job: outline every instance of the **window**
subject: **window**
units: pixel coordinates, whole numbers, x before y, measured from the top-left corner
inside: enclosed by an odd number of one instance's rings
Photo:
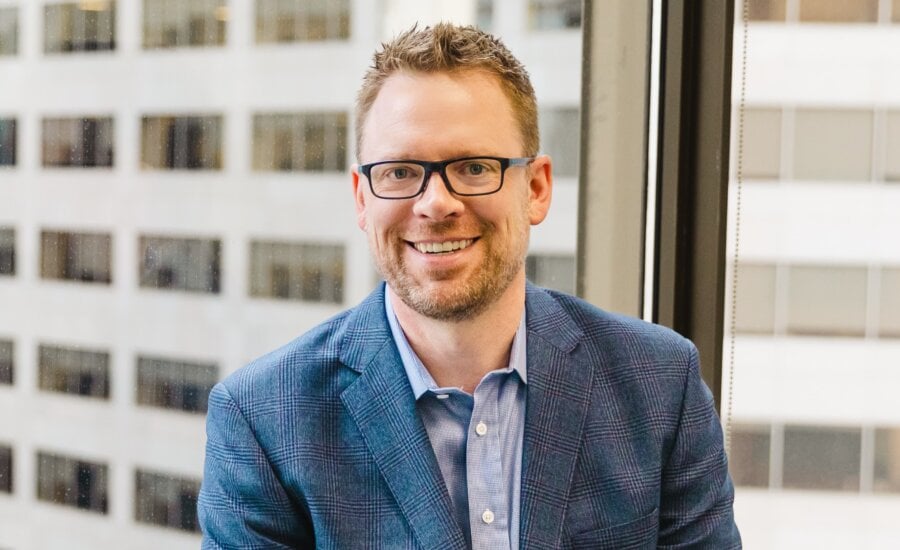
[[[74,507],[103,514],[107,514],[107,489],[108,469],[107,465],[43,452],[37,454],[38,464],[38,500]]]
[[[176,361],[159,358],[142,356],[138,358],[137,402],[142,405],[200,413],[207,413],[208,395],[218,378],[218,369],[215,365]]]
[[[217,170],[222,168],[222,136],[223,120],[221,116],[145,116],[142,120],[142,169],[198,169]]]
[[[139,522],[188,531],[199,532],[196,507],[200,484],[199,480],[177,477],[138,469],[135,478],[135,520]]]
[[[44,52],[49,53],[113,50],[115,46],[115,2],[111,0],[82,0],[78,2],[46,5],[44,9]]]
[[[342,112],[333,113],[300,113],[258,114],[254,116],[253,153],[253,166],[255,170],[310,171],[344,171],[346,166],[347,122],[347,114]]]
[[[740,333],[750,333],[773,334],[775,327],[776,274],[774,265],[742,264],[738,266],[737,283],[737,303],[735,325],[736,331]]]
[[[749,3],[748,8],[748,16],[750,21],[784,21],[786,13],[786,0],[744,0]],[[740,14],[736,14],[736,19],[740,20]]]
[[[42,164],[46,167],[111,167],[113,163],[114,140],[113,135],[113,121],[111,117],[87,118],[44,118],[42,126]]]
[[[11,228],[6,228],[0,227],[0,276],[10,276],[15,275],[16,267],[15,229]]]
[[[874,467],[874,482],[873,489],[877,492],[900,492],[900,429],[895,428],[891,429],[875,429]]]
[[[800,0],[800,21],[807,22],[852,23],[875,23],[878,18],[878,0],[855,0],[851,2],[844,0]]]
[[[817,489],[847,491],[859,491],[860,476],[861,430],[857,428],[812,427],[808,426],[786,426],[784,432],[783,487],[795,489]]]
[[[18,52],[18,8],[13,6],[0,7],[0,56],[11,55],[16,55]]]
[[[747,108],[744,114],[744,144],[742,170],[745,178],[765,178],[778,179],[780,172],[781,150],[781,132],[782,114],[780,109]]]
[[[15,119],[0,119],[0,166],[12,166],[16,164],[16,159],[17,135],[16,128],[17,124]]]
[[[526,259],[526,276],[530,281],[539,286],[550,288],[573,294],[575,293],[575,259],[573,255],[529,254]]]
[[[7,493],[13,493],[13,452],[11,447],[4,444],[0,444],[0,492]]]
[[[476,26],[482,29],[490,32],[492,25],[494,0],[477,0],[476,5]]]
[[[581,0],[529,0],[530,27],[537,30],[554,29],[578,29],[581,25]]]
[[[0,339],[0,385],[12,385],[14,382],[14,343],[12,340]]]
[[[80,233],[56,231],[43,231],[41,241],[41,277],[47,279],[57,279],[110,284],[111,280],[111,244],[112,238],[109,234],[93,233]]]
[[[893,267],[891,268],[882,268],[880,278],[880,289],[878,302],[880,307],[879,328],[879,334],[883,337],[900,337],[900,267]]]
[[[769,487],[770,451],[770,426],[740,425],[733,425],[731,435],[731,450],[729,456],[729,468],[735,485],[750,487]]]
[[[139,247],[141,252],[140,269],[140,287],[170,289],[207,293],[218,293],[220,289],[220,241],[210,239],[165,237],[159,236],[140,236]]]
[[[198,46],[224,46],[228,14],[227,0],[193,0],[189,2],[182,0],[143,0],[143,45],[144,49]]]
[[[885,170],[884,179],[891,182],[900,182],[900,156],[895,152],[900,151],[900,111],[887,112],[887,122],[886,127],[887,131],[886,140]],[[900,11],[900,4],[895,9]],[[898,17],[900,13],[895,12]]]
[[[250,280],[250,296],[334,303],[343,303],[344,246],[290,242],[255,241],[251,242]]]
[[[350,9],[349,0],[256,0],[256,42],[263,43],[312,41],[348,39],[350,34]]]
[[[554,108],[552,109],[541,109],[539,113],[539,130],[541,138],[541,146],[544,152],[552,157],[553,162],[554,176],[576,177],[578,173],[579,157],[580,116],[578,108]]]
[[[38,350],[39,360],[39,386],[41,390],[105,399],[109,399],[109,354],[101,351],[94,351],[45,345],[40,345]]]
[[[789,271],[788,308],[788,332],[799,334],[846,336],[861,336],[865,334],[867,294],[867,269],[859,267],[822,266],[792,266]]]
[[[795,114],[794,163],[794,175],[795,179],[869,181],[871,177],[873,118],[872,111],[852,110],[798,109]]]

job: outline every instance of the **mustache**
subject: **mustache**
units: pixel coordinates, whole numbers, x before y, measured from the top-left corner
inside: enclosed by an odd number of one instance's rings
[[[492,228],[491,224],[481,220],[473,227],[472,224],[463,224],[456,220],[445,220],[436,222],[427,222],[415,228],[414,235],[419,235],[430,238],[439,237],[453,234],[458,235],[461,233],[466,234],[476,233],[480,235],[491,232]]]

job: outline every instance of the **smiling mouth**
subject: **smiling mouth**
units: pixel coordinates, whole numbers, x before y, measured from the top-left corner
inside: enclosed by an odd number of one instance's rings
[[[461,240],[453,240],[441,242],[417,243],[408,243],[412,246],[419,252],[427,254],[449,254],[466,248],[473,244],[478,239],[465,239]]]

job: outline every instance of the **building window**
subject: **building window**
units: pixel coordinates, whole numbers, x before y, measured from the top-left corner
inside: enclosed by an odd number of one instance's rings
[[[11,55],[16,55],[18,52],[18,8],[14,6],[5,6],[0,8],[0,56]]]
[[[14,343],[12,340],[0,339],[0,385],[12,385],[14,382]]]
[[[228,17],[228,3],[224,0],[193,0],[189,2],[182,0],[143,0],[143,45],[144,49],[208,46],[221,46],[225,44],[226,28]]]
[[[880,289],[878,302],[880,307],[879,326],[879,335],[882,337],[892,337],[896,338],[900,337],[900,267],[893,267],[891,268],[882,268],[880,275]]]
[[[142,169],[196,169],[217,170],[222,168],[222,140],[223,120],[222,116],[145,116],[142,120]]]
[[[85,118],[44,118],[42,125],[42,164],[46,167],[111,167],[113,163],[114,138],[113,133],[113,119],[109,117]]]
[[[800,426],[785,426],[784,434],[783,484],[784,488],[847,491],[860,491],[861,430],[857,428],[843,428]]]
[[[884,177],[885,181],[894,182],[900,182],[900,154],[895,153],[900,150],[900,111],[887,112],[886,131],[886,148]],[[895,10],[900,10],[900,4],[898,4]],[[900,12],[896,15],[900,18]]]
[[[852,181],[867,181],[871,180],[873,119],[873,112],[865,110],[835,109],[798,109],[795,114],[794,159],[794,178],[799,179]]]
[[[0,276],[11,276],[15,275],[16,269],[15,229],[11,228],[4,228],[0,227]]]
[[[68,348],[46,345],[39,345],[39,388],[46,391],[56,392],[105,399],[109,399],[109,354],[105,352]]]
[[[107,489],[108,469],[107,465],[43,452],[38,452],[38,500],[74,507],[103,514],[107,514]]]
[[[138,469],[135,478],[135,520],[139,522],[193,532],[199,532],[199,527],[196,510],[200,481],[195,479],[182,478]]]
[[[529,0],[530,28],[537,30],[558,29],[578,29],[581,25],[582,0]]]
[[[481,30],[490,31],[492,27],[494,0],[477,0],[476,5],[476,24]]]
[[[323,171],[344,172],[346,163],[347,123],[347,114],[342,112],[332,113],[300,113],[258,114],[254,116],[253,153],[253,170],[310,171]]]
[[[13,493],[13,451],[11,447],[4,444],[0,444],[0,492],[5,493]]]
[[[742,168],[744,178],[756,178],[777,179],[780,174],[781,150],[781,137],[782,111],[778,109],[748,108],[744,114],[744,142]]]
[[[759,264],[739,264],[736,281],[737,287],[735,294],[737,301],[735,324],[736,331],[740,333],[763,334],[772,334],[775,328],[776,276],[775,266]]]
[[[562,291],[571,294],[575,294],[575,259],[573,255],[529,254],[526,259],[526,277],[536,285]]]
[[[786,14],[786,0],[745,0],[748,4],[748,19],[751,21],[775,21],[784,22]]]
[[[107,284],[111,283],[111,245],[112,237],[108,234],[43,231],[41,241],[41,277],[47,279],[71,280],[85,282],[103,283]]]
[[[891,429],[875,429],[874,467],[874,483],[873,488],[875,492],[891,492],[896,493],[900,492],[900,429],[895,428]]]
[[[111,0],[82,0],[78,2],[45,5],[44,36],[44,52],[49,53],[115,50],[116,4]]]
[[[768,487],[769,483],[770,453],[770,426],[739,425],[735,424],[731,431],[731,451],[729,455],[729,468],[735,485],[747,487]]]
[[[253,241],[251,245],[250,280],[250,296],[334,303],[343,303],[344,245],[259,241]]]
[[[789,333],[804,335],[860,336],[865,335],[867,298],[867,269],[861,267],[823,266],[806,265],[789,267],[788,305],[788,324],[787,329]]]
[[[138,357],[137,402],[142,405],[206,414],[207,410],[208,396],[218,378],[218,368],[211,364],[202,364],[150,357]]]
[[[14,166],[16,163],[17,142],[16,119],[0,119],[0,166]]]
[[[221,247],[220,240],[192,238],[180,238],[157,236],[141,236],[139,241],[140,257],[140,287],[170,289],[206,293],[220,293],[220,265]]]
[[[553,109],[540,109],[539,114],[539,127],[542,151],[552,157],[554,176],[577,177],[579,164],[579,153],[580,117],[578,108],[555,108]]]
[[[879,0],[855,0],[851,2],[844,0],[800,0],[800,21],[805,22],[850,23],[873,23],[878,21],[878,6]]]
[[[331,40],[347,40],[350,34],[350,0],[256,0],[256,43],[297,42]]]

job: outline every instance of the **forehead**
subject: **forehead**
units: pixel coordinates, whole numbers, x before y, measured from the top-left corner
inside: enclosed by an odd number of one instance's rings
[[[363,123],[360,158],[363,163],[392,158],[411,157],[427,160],[434,160],[467,155],[521,156],[521,141],[512,106],[497,76],[477,69],[451,72],[424,73],[403,71],[393,74],[385,80]]]

